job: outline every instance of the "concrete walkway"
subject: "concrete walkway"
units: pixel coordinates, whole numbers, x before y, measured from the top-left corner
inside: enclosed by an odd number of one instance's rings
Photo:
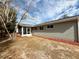
[[[57,42],[52,40],[45,39],[40,37],[33,36],[31,37],[17,37],[17,40],[13,41],[9,41],[5,43],[1,44],[0,45],[0,59],[79,59],[79,46],[66,44],[66,43]]]

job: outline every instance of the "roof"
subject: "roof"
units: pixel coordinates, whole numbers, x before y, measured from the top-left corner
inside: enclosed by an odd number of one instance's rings
[[[39,24],[32,26],[34,25],[28,24],[20,24],[22,23],[18,24],[21,26],[28,27],[33,27],[45,25],[52,24],[65,22],[69,21],[73,21],[78,19],[79,21],[79,16],[71,16],[73,17],[61,18],[63,19],[54,20],[46,22]]]
[[[30,24],[24,24],[20,23],[19,26],[28,27],[34,27]]]
[[[54,20],[46,22],[36,25],[34,26],[39,26],[51,24],[60,23],[70,21],[77,20],[79,17],[79,16],[71,16],[73,17],[61,18],[63,19]]]

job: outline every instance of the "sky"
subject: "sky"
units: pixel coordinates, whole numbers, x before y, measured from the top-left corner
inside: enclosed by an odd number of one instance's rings
[[[79,0],[14,0],[11,5],[13,8],[14,6],[17,11],[17,21],[20,22],[18,21],[22,18],[21,17],[25,11],[26,10],[28,10],[28,17],[24,18],[21,22],[21,23],[28,24],[32,24],[33,25],[45,22],[53,20],[56,20],[63,17],[65,14],[70,17],[73,16],[79,15]]]

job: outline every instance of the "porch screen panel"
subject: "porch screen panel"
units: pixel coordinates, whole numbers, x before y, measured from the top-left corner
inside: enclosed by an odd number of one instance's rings
[[[30,34],[30,28],[28,28],[28,34]]]
[[[26,34],[26,27],[24,27],[23,30],[23,34]]]

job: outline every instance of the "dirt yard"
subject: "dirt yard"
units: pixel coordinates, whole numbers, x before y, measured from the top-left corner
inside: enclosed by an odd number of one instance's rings
[[[5,43],[1,44],[0,45],[0,59],[79,59],[79,46],[66,44],[64,43],[58,42],[51,40],[46,39],[34,36],[30,37],[17,37],[17,40],[13,41],[9,41]]]

